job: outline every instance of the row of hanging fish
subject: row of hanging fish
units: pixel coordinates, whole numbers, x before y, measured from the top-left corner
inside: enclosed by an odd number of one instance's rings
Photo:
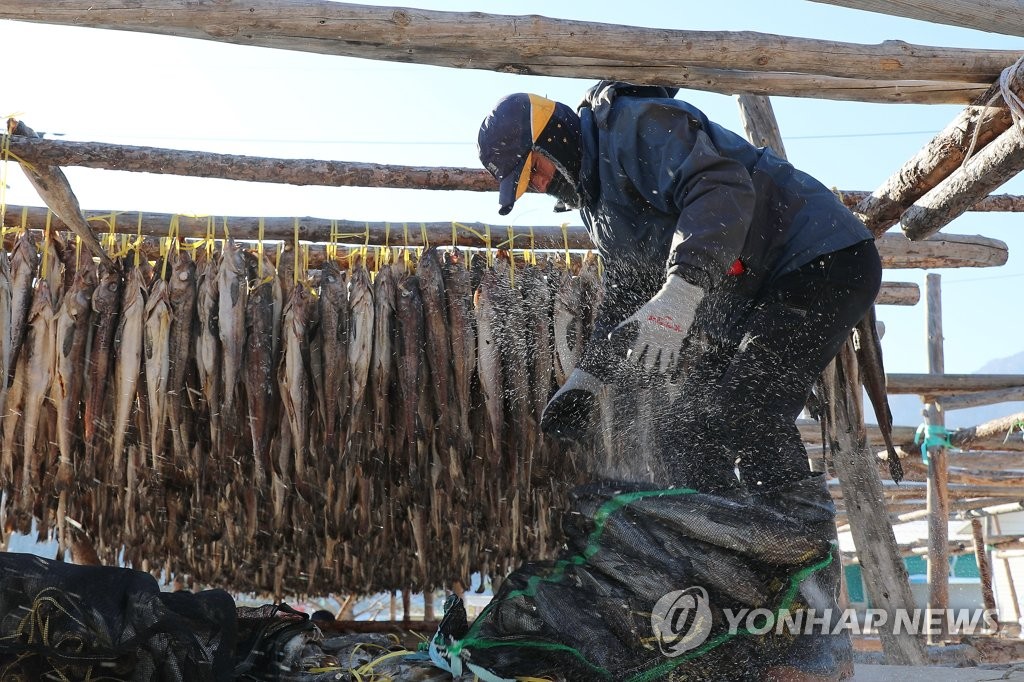
[[[500,575],[526,558],[546,558],[556,551],[567,489],[593,466],[594,447],[570,448],[542,437],[538,426],[543,406],[575,365],[593,323],[601,291],[595,260],[588,258],[571,270],[559,257],[532,263],[434,247],[370,271],[358,257],[344,269],[328,258],[318,269],[300,273],[228,238],[219,250],[174,248],[154,263],[132,252],[111,267],[94,264],[50,236],[39,246],[29,231],[21,233],[9,253],[0,250],[0,327],[0,412],[3,416],[0,470],[6,528],[28,533],[34,517],[40,535],[56,536],[64,546],[81,534],[91,538],[105,562],[164,567],[208,584],[276,593],[370,591],[468,584],[475,573]]]

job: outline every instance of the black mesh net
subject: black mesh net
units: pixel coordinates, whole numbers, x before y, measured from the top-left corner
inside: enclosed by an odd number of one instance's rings
[[[474,673],[487,680],[549,675],[571,680],[608,680],[640,682],[657,679],[716,680],[759,679],[766,669],[784,656],[793,640],[785,628],[770,628],[775,619],[802,608],[799,583],[831,562],[832,543],[820,531],[820,523],[780,513],[751,497],[723,497],[685,489],[645,490],[633,484],[603,483],[577,488],[564,524],[569,543],[556,562],[524,564],[504,581],[494,599],[471,625],[466,624],[459,603],[453,602],[430,646],[432,661],[456,675]],[[762,610],[756,636],[743,628],[730,627],[725,612]]]
[[[234,602],[226,592],[213,590],[197,593],[162,593],[155,579],[149,574],[128,569],[71,565],[22,554],[0,554],[0,680],[111,680],[208,680],[231,679],[236,618]]]

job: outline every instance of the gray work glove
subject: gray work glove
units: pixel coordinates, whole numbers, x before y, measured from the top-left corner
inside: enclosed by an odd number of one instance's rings
[[[541,429],[546,435],[564,441],[577,442],[583,439],[593,427],[593,416],[597,393],[602,386],[617,383],[617,375],[622,369],[625,348],[616,348],[606,340],[597,338],[591,340],[586,347],[578,365],[546,405],[541,418]]]
[[[704,290],[675,274],[669,276],[661,289],[633,315],[622,322],[612,331],[610,338],[613,345],[628,347],[627,358],[650,373],[655,371],[663,375],[674,369],[680,349],[693,324],[697,308],[704,296]]]
[[[541,420],[541,429],[547,435],[563,441],[577,442],[583,439],[592,427],[592,418],[597,392],[604,383],[594,375],[580,368],[573,370],[563,385],[554,395],[544,408]]]

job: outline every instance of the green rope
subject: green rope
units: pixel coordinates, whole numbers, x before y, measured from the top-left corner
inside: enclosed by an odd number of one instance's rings
[[[952,432],[947,430],[943,425],[931,425],[926,422],[919,425],[915,433],[914,444],[920,444],[923,464],[929,464],[929,449],[941,447],[953,451],[959,451],[951,443],[949,437]]]
[[[632,503],[645,498],[693,494],[698,491],[687,488],[632,492],[617,495],[600,506],[593,519],[595,528],[588,537],[587,544],[581,553],[558,562],[546,576],[532,575],[524,589],[512,591],[502,602],[521,596],[534,597],[541,582],[558,582],[564,578],[566,569],[570,566],[583,564],[600,550],[600,541],[610,515]],[[493,600],[479,614],[463,638],[451,644],[447,649],[450,655],[457,656],[467,647],[488,648],[512,646],[552,651],[556,650],[570,653],[604,678],[611,679],[611,673],[604,668],[591,662],[578,650],[570,646],[551,642],[535,641],[497,641],[475,637],[476,633],[485,621],[485,616],[498,604],[497,600]],[[627,682],[647,682],[658,679],[679,666],[712,650],[738,636],[752,634],[746,628],[735,631],[723,633],[683,656],[669,660],[650,669],[628,678]],[[797,571],[789,580],[789,584],[777,609],[770,617],[769,629],[775,625],[779,616],[791,606],[801,582],[813,573],[831,564],[833,558],[831,553],[822,561]]]

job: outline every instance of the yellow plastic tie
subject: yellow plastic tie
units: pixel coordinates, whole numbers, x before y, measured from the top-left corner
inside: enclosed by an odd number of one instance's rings
[[[40,275],[40,279],[46,279],[48,272],[48,260],[50,249],[52,211],[47,210],[44,231],[44,235],[43,250],[41,262]]]
[[[421,222],[421,235],[423,244],[423,248],[425,249],[429,248],[429,243],[427,229],[425,222]]]
[[[75,261],[76,269],[80,266],[81,262],[82,240],[80,236],[76,234],[75,257]]]
[[[486,233],[484,241],[485,243],[485,252],[486,262],[489,267],[493,265],[492,259],[491,246],[491,229],[489,223],[486,226]]]
[[[411,261],[409,251],[410,251],[409,242],[409,237],[408,224],[403,222],[404,241],[403,258],[407,269],[411,269]]]
[[[134,264],[137,268],[140,263],[141,255],[140,255],[143,239],[141,232],[141,228],[142,222],[140,213],[137,225],[137,238],[135,242]]]
[[[180,230],[180,218],[178,214],[173,214],[170,220],[167,239],[167,252],[163,254],[163,261],[161,269],[161,279],[167,280],[167,265],[169,258],[171,244],[175,242]],[[139,224],[141,230],[142,214],[140,211],[139,216]]]
[[[336,260],[337,256],[338,224],[336,219],[332,219],[330,222],[330,235],[326,250],[327,258],[330,262]]]
[[[300,227],[298,217],[293,217],[294,235],[294,243],[293,247],[294,251],[293,276],[293,284],[297,285],[299,281],[299,260],[300,256],[299,239]]]
[[[529,263],[536,267],[537,263],[535,241],[535,237],[534,230],[533,226],[530,226],[530,249],[529,251],[530,257]]]
[[[568,223],[561,223],[561,229],[563,236],[563,240],[565,251],[565,259],[566,267],[569,268],[571,267],[571,260],[568,241]]]
[[[365,265],[367,258],[370,239],[370,226],[368,220],[365,223],[365,238],[363,246],[361,251],[361,255],[364,265]]]
[[[25,232],[28,228],[28,206],[23,206],[21,216],[21,223],[20,232]]]
[[[258,242],[257,246],[258,260],[258,277],[261,282],[263,278],[264,243],[265,235],[265,217],[259,217],[258,222]]]

